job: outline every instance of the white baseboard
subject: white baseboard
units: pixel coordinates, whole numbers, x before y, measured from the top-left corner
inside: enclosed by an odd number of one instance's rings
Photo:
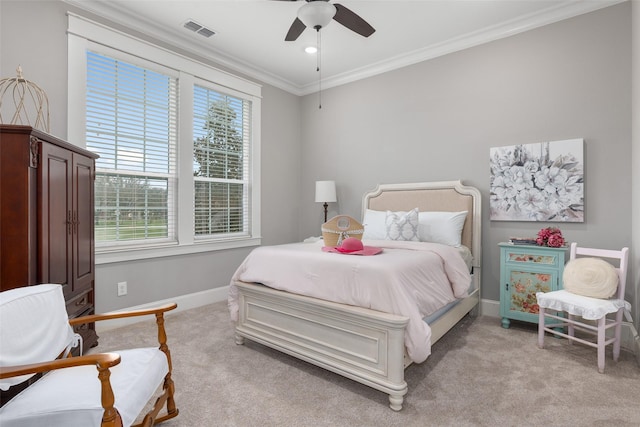
[[[163,304],[175,302],[178,308],[166,314],[170,316],[176,313],[195,308],[205,305],[226,300],[229,286],[223,287],[180,296],[168,299],[131,307],[124,309],[113,311],[117,312],[152,308]],[[127,318],[103,321],[96,323],[96,331],[97,333],[133,324],[145,320],[149,320],[149,317],[140,317],[136,318]]]
[[[480,314],[486,316],[500,318],[500,302],[493,300],[481,299],[480,304]]]

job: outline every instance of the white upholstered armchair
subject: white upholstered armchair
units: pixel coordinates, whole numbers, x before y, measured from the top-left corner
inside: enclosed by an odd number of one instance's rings
[[[0,293],[0,389],[6,390],[40,373],[45,374],[3,405],[0,409],[0,423],[3,427],[48,426],[131,426],[161,385],[163,392],[139,425],[149,426],[178,415],[173,396],[174,386],[171,376],[171,357],[166,342],[163,313],[176,308],[176,304],[169,304],[158,308],[68,319],[61,285],[44,284],[13,289]],[[158,328],[159,347],[130,349],[116,352],[71,356],[70,349],[77,341],[72,326],[104,320],[143,315],[155,315]],[[166,405],[166,413],[158,415]]]

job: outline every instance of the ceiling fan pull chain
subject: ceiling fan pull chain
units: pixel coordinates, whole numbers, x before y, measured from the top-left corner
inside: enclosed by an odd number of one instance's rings
[[[318,82],[319,91],[318,89],[319,107],[320,110],[322,108],[321,97],[321,57],[322,52],[321,45],[321,35],[319,27],[317,30],[317,69],[319,81]]]

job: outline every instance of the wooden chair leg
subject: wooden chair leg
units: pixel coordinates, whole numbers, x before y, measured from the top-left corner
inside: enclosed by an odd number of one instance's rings
[[[176,407],[174,399],[175,386],[173,381],[171,378],[171,373],[168,373],[165,379],[164,388],[166,391],[166,401],[165,403],[167,414],[157,418],[156,420],[156,424],[160,423],[167,420],[176,417],[180,411]]]
[[[567,325],[567,333],[570,337],[574,337],[575,335],[575,330],[574,325],[570,322],[568,322]],[[569,321],[570,320],[574,320],[575,318],[575,316],[571,314],[567,313]],[[573,344],[573,339],[571,338],[569,338],[569,344]]]
[[[613,345],[613,360],[617,362],[619,358],[620,353],[621,339],[621,328],[623,313],[623,309],[619,309],[616,315],[616,325],[614,328],[614,337],[615,339]]]
[[[538,333],[538,347],[541,349],[545,348],[544,347],[544,338],[545,330],[544,332],[545,318],[545,310],[543,307],[539,307],[539,312]]]
[[[601,317],[603,318],[598,319],[597,326],[597,356],[598,370],[600,373],[604,373],[605,363],[605,334],[606,316]]]
[[[163,384],[163,392],[157,399],[152,409],[147,413],[142,421],[138,424],[133,425],[132,427],[150,427],[161,423],[175,417],[179,414],[179,410],[176,407],[174,397],[175,388],[170,373],[168,373]],[[166,407],[166,414],[158,416],[163,407]]]

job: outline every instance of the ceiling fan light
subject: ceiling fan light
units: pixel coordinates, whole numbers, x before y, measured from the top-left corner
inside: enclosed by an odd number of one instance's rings
[[[325,1],[313,1],[308,3],[307,3],[300,8],[298,12],[298,18],[304,23],[306,27],[317,29],[322,28],[331,22],[337,11],[335,6]]]

